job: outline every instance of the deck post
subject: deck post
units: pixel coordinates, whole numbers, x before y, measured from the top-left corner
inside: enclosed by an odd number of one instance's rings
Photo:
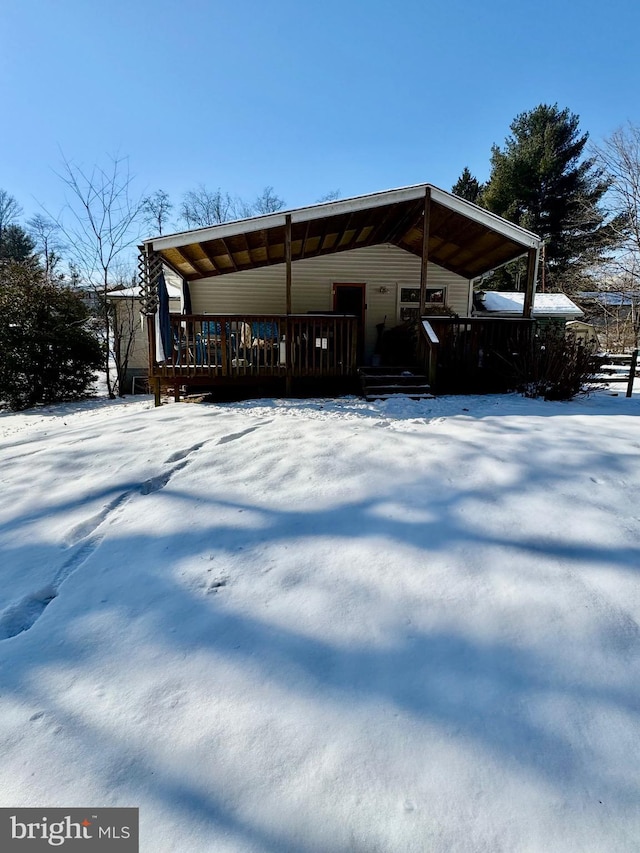
[[[286,315],[292,314],[292,268],[291,233],[292,229],[291,222],[291,215],[287,214],[285,218],[285,252],[286,274]]]
[[[423,226],[422,254],[421,261],[420,297],[419,312],[421,318],[425,312],[426,308],[427,271],[428,267],[428,248],[430,232],[430,217],[431,189],[428,185],[425,189],[424,205]]]
[[[292,312],[292,228],[291,215],[287,214],[285,218],[285,251],[286,273],[286,312],[288,319]],[[285,392],[287,396],[291,396],[292,390],[293,354],[293,344],[292,325],[287,318],[285,339],[286,367]]]
[[[533,307],[534,296],[535,292],[538,262],[538,250],[531,247],[528,251],[526,288],[523,307],[523,312],[522,316],[527,319],[531,319]]]
[[[638,348],[635,348],[632,353],[630,366],[630,370],[626,393],[626,397],[628,398],[632,396],[634,383],[638,360]]]

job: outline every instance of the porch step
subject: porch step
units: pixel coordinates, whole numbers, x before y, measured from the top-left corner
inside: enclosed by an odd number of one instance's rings
[[[367,401],[384,400],[397,397],[415,399],[433,399],[426,376],[412,367],[386,368],[360,368],[359,372],[363,395]]]

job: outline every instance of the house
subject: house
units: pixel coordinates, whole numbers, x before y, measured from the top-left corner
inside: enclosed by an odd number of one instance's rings
[[[146,324],[149,375],[158,401],[161,388],[172,387],[177,396],[180,387],[280,383],[288,394],[297,382],[353,380],[358,367],[373,362],[381,329],[411,325],[432,315],[456,328],[457,340],[473,327],[475,340],[482,325],[472,318],[473,280],[522,255],[527,258],[527,286],[518,321],[501,319],[502,329],[529,327],[540,244],[539,237],[473,204],[429,184],[423,184],[276,213],[145,240],[140,249],[141,288],[139,297]],[[421,321],[414,355],[433,378],[446,349]],[[158,309],[157,286],[162,272],[166,281],[185,282],[181,309],[164,321]],[[165,345],[158,351],[158,329],[165,323]]]

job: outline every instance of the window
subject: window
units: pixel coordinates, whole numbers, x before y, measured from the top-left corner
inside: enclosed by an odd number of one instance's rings
[[[400,286],[398,289],[398,314],[400,322],[405,322],[417,318],[419,312],[420,294],[420,287],[414,287]],[[444,305],[446,301],[446,288],[426,288],[426,306],[433,305]]]

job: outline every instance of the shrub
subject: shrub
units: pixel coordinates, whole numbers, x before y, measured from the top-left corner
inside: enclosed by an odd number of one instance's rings
[[[24,409],[39,403],[49,403],[78,399],[85,396],[103,362],[102,347],[87,325],[88,313],[80,297],[72,291],[46,279],[40,269],[14,262],[3,262],[0,266],[0,400],[14,410]]]
[[[532,398],[542,397],[546,400],[568,400],[580,394],[587,394],[597,383],[595,377],[598,369],[593,348],[576,339],[574,335],[566,333],[564,324],[551,323],[539,326],[526,349],[508,363],[515,378],[515,388],[525,396]]]

